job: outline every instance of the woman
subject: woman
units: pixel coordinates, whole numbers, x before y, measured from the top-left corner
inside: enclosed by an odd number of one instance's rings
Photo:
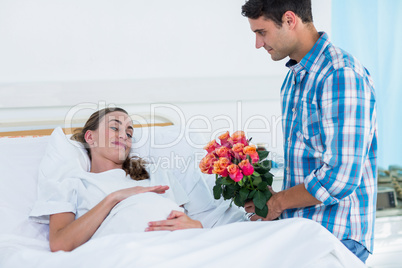
[[[144,161],[139,158],[130,159],[129,154],[132,145],[133,123],[126,111],[120,108],[106,108],[91,115],[81,132],[74,134],[72,139],[82,142],[87,149],[91,162],[90,174],[83,174],[80,179],[74,181],[75,188],[73,192],[78,196],[73,198],[69,197],[70,202],[76,202],[77,211],[84,211],[83,216],[78,212],[63,212],[51,214],[49,218],[49,242],[51,251],[65,250],[70,251],[87,242],[96,232],[111,212],[117,205],[130,198],[141,194],[145,197],[147,193],[154,193],[149,200],[155,200],[155,194],[161,195],[170,190],[168,185],[150,185],[149,175],[144,166]],[[149,223],[145,231],[164,230],[173,230],[191,228],[202,228],[202,224],[198,221],[192,219],[179,209],[171,211],[166,220],[162,219]],[[110,181],[111,178],[116,178],[116,181]],[[93,200],[99,200],[99,202],[95,204]],[[89,197],[92,193],[96,197]]]

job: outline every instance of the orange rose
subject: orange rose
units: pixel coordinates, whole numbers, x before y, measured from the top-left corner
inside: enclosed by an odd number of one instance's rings
[[[259,161],[259,157],[257,152],[256,147],[255,145],[251,145],[244,147],[243,151],[245,153],[243,154],[249,155],[252,161],[252,163],[257,163]]]
[[[223,134],[218,137],[220,139],[221,143],[222,146],[226,146],[226,147],[230,146],[230,144],[228,140],[230,137],[229,131],[227,131],[227,132]]]
[[[199,167],[202,173],[208,174],[212,174],[214,163],[218,160],[215,155],[208,153],[200,162]]]
[[[215,150],[215,154],[219,157],[225,157],[230,159],[231,158],[230,149],[226,147],[222,146],[223,147],[218,148]]]
[[[244,146],[245,148],[244,144],[240,143],[237,143],[233,145],[232,150],[234,154],[234,156],[235,158],[243,160],[246,159],[246,156],[244,152]]]
[[[244,131],[237,131],[233,133],[231,137],[231,141],[234,142],[231,144],[241,143],[245,145],[246,147],[248,144],[248,142],[245,135]]]
[[[215,149],[220,147],[220,145],[215,141],[217,140],[213,140],[209,142],[204,148],[209,153],[213,152]]]
[[[227,177],[229,175],[227,169],[227,168],[231,162],[228,158],[222,157],[221,156],[218,161],[214,162],[213,169],[212,173],[217,174],[223,177]]]

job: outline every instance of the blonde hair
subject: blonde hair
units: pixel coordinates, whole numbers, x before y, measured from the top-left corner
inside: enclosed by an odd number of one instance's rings
[[[100,122],[104,116],[112,112],[122,112],[128,115],[128,114],[124,109],[116,107],[117,108],[106,108],[98,111],[92,114],[89,118],[85,124],[83,128],[77,129],[70,139],[81,142],[83,144],[87,151],[90,159],[92,159],[91,152],[88,144],[85,139],[85,133],[89,130],[98,130]],[[122,168],[133,180],[142,180],[147,179],[150,177],[145,167],[147,162],[141,158],[136,156],[128,156],[123,163]]]

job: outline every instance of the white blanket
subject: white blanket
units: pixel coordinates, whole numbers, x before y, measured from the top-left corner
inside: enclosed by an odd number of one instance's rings
[[[98,268],[141,267],[249,267],[332,267],[350,267],[357,268],[365,266],[331,234],[323,227],[312,221],[301,219],[293,219],[270,222],[244,222],[225,225],[211,229],[194,229],[170,232],[142,232],[115,234],[94,238],[72,252],[50,252],[48,242],[48,225],[35,223],[27,219],[36,198],[36,192],[38,168],[50,137],[0,140],[0,268],[40,267],[65,268],[94,267]],[[201,206],[202,202],[194,202],[192,209],[203,219],[213,223],[218,222],[214,226],[239,220],[238,213],[227,213],[228,202],[219,203],[214,210],[210,211]],[[197,184],[193,181],[194,189],[189,189],[194,195],[195,200],[199,200]],[[182,175],[184,183],[186,177]]]
[[[25,267],[59,268],[82,267],[112,268],[125,267],[273,267],[332,267],[351,267],[355,268],[364,267],[363,263],[345,248],[336,238],[320,225],[312,221],[303,219],[290,219],[271,222],[243,222],[230,224],[211,229],[190,229],[171,232],[167,231],[111,235],[91,240],[72,252],[49,252],[47,243],[42,240],[25,239],[15,236],[0,236],[0,267],[4,268]]]
[[[115,234],[139,232],[143,232],[148,225],[148,222],[163,220],[167,218],[171,211],[175,210],[184,212],[184,210],[171,200],[163,197],[155,193],[142,193],[130,197],[122,201],[114,207],[93,236],[92,239],[95,238]]]

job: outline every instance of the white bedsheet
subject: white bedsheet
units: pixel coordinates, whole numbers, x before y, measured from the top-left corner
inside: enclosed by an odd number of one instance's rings
[[[37,194],[36,193],[38,166],[44,154],[49,137],[43,138],[0,139],[0,268],[39,267],[63,268],[88,267],[104,268],[133,267],[278,267],[350,267],[357,268],[365,266],[331,234],[323,227],[312,221],[301,219],[292,219],[273,222],[243,222],[224,225],[210,229],[195,229],[171,232],[149,232],[116,234],[95,238],[72,252],[50,252],[48,242],[48,226],[27,220]],[[217,202],[217,208],[199,215],[203,218],[211,218],[210,221],[219,219],[217,225],[239,220],[238,213],[227,213],[228,202]]]
[[[313,221],[302,219],[289,219],[272,222],[249,222],[235,223],[211,229],[192,229],[170,232],[169,231],[112,235],[91,240],[82,246],[71,252],[65,252],[49,253],[47,244],[42,240],[25,239],[17,236],[0,236],[0,267],[6,268],[23,267],[63,268],[78,267],[116,268],[121,267],[267,267],[350,267],[357,268],[366,266],[351,253],[329,232]]]

